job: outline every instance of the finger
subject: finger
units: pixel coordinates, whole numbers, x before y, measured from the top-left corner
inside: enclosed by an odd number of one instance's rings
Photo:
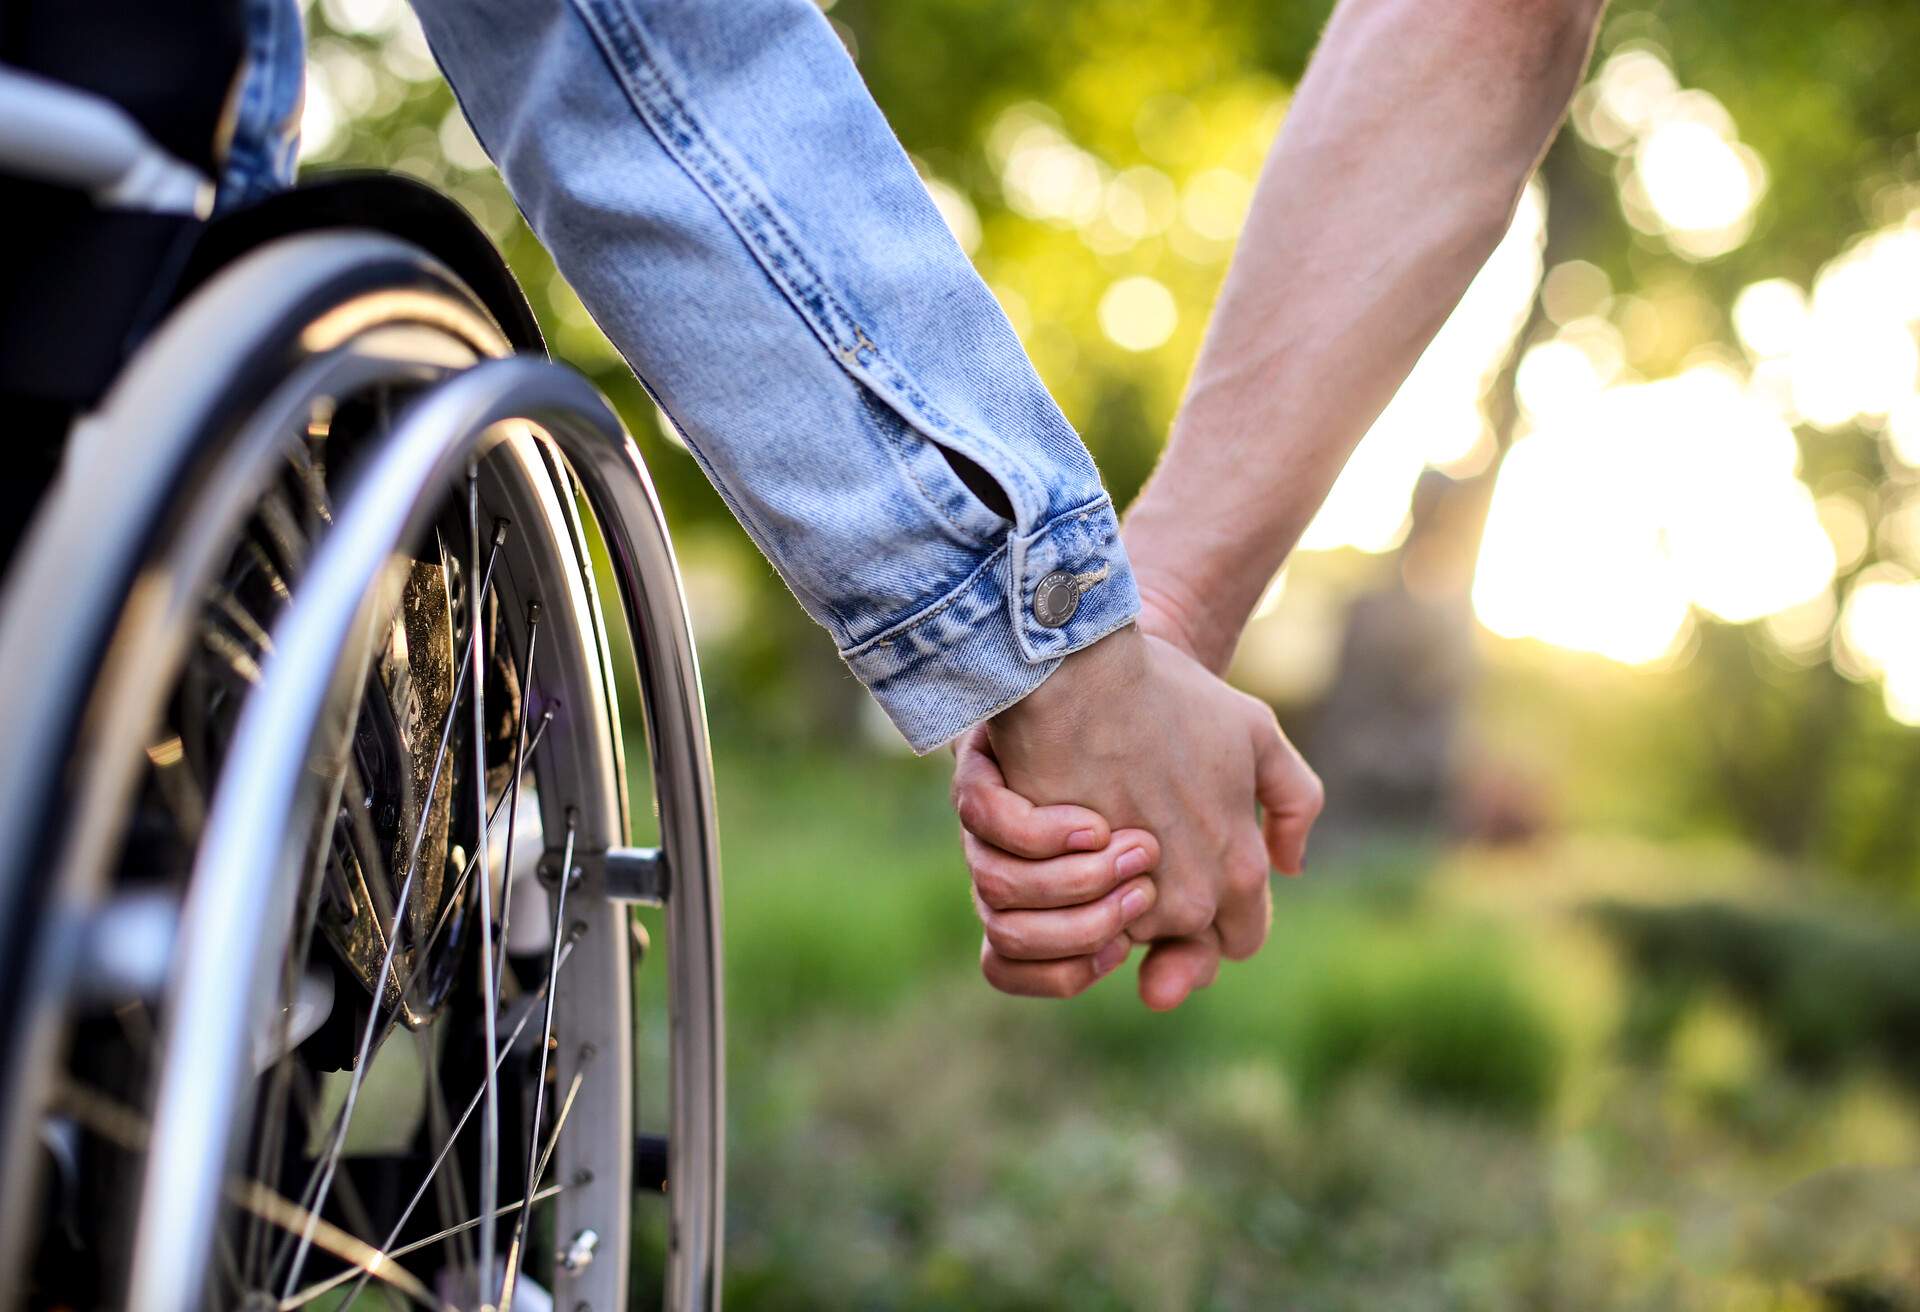
[[[1006,786],[1003,774],[988,745],[983,726],[956,740],[952,802],[964,828],[988,843],[1016,855],[1031,858],[1048,858],[1075,851],[1096,851],[1108,845],[1110,832],[1105,818],[1087,808],[1069,805],[1036,806]]]
[[[999,956],[1014,961],[1048,960],[1091,955],[1118,936],[1154,903],[1155,889],[1151,879],[1141,875],[1094,902],[1052,910],[996,911],[977,898],[976,903],[988,941]]]
[[[1258,863],[1235,873],[1233,886],[1228,896],[1221,901],[1214,924],[1223,954],[1229,960],[1244,960],[1256,954],[1266,941],[1272,921],[1272,892],[1268,876],[1267,857],[1264,849],[1257,849],[1259,856],[1247,858]]]
[[[1141,965],[1138,979],[1140,996],[1147,1007],[1155,1011],[1168,1011],[1180,1005],[1194,990],[1209,986],[1217,975],[1220,961],[1220,947],[1216,936],[1209,932],[1185,939],[1162,940],[1153,944]]]
[[[1014,961],[1002,957],[983,938],[981,960],[982,974],[995,989],[1016,996],[1063,998],[1076,996],[1119,966],[1126,958],[1132,946],[1130,941],[1123,937],[1105,945],[1097,955],[1042,962]]]
[[[1145,830],[1122,830],[1100,851],[1033,860],[1009,854],[963,831],[963,848],[976,891],[985,904],[995,911],[1036,910],[1075,906],[1102,898],[1127,880],[1156,868],[1161,853],[1157,839]]]
[[[1291,877],[1303,872],[1308,835],[1324,804],[1324,790],[1319,779],[1269,715],[1254,733],[1257,797],[1264,811],[1263,836],[1273,866]]]

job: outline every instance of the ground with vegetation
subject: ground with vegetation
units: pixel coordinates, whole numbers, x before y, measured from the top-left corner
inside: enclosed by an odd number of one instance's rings
[[[1375,435],[1247,635],[1233,676],[1269,702],[1331,777],[1347,743],[1402,744],[1444,728],[1447,804],[1418,843],[1379,843],[1365,767],[1334,790],[1350,842],[1317,847],[1309,878],[1280,886],[1273,944],[1172,1017],[1146,1015],[1120,977],[1066,1007],[1001,999],[985,989],[940,766],[876,747],[875,712],[762,560],[512,207],[400,0],[312,0],[305,165],[391,167],[451,191],[503,247],[555,351],[606,390],[639,442],[670,518],[690,596],[719,752],[731,1024],[729,1304],[735,1308],[1920,1309],[1920,732],[1920,609],[1920,81],[1911,74],[1920,7],[1613,0],[1586,83],[1505,248],[1513,257],[1450,346]],[[1159,457],[1262,159],[1333,1],[819,0],[945,214],[1124,505]],[[1345,646],[1358,602],[1396,598],[1422,638]],[[1427,464],[1457,479],[1452,510],[1413,544],[1404,512]],[[1447,673],[1424,721],[1391,718],[1397,693]],[[1456,627],[1436,630],[1429,602],[1450,597]],[[640,1249],[658,1261],[657,1214]]]
[[[725,850],[731,1079],[728,1304],[736,1308],[1866,1309],[1919,1307],[1920,1088],[1901,1020],[1920,986],[1911,925],[1829,893],[1814,905],[1791,873],[1717,841],[1561,838],[1518,849],[1355,853],[1280,885],[1273,942],[1175,1015],[1140,1009],[1123,975],[1064,1006],[994,996],[973,969],[974,934],[937,761],[736,752],[723,745],[719,764]]]

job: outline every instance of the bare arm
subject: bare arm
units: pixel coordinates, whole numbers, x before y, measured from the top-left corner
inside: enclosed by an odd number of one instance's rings
[[[1007,992],[1076,993],[1116,966],[1130,941],[1155,940],[1139,981],[1148,1005],[1168,1008],[1211,980],[1221,958],[1259,949],[1271,911],[1262,859],[1296,873],[1320,799],[1319,784],[1263,709],[1257,715],[1198,666],[1223,670],[1250,612],[1347,459],[1503,234],[1518,196],[1559,122],[1588,57],[1602,0],[1346,0],[1337,8],[1270,156],[1167,454],[1124,527],[1144,603],[1140,636],[1123,631],[1067,659],[1046,685],[963,744],[954,796],[976,840],[967,850],[988,931],[982,967]],[[1092,900],[1070,906],[1057,845],[1019,839],[1027,802],[1075,801],[1097,809],[1116,830],[1106,848],[1068,857]],[[1151,834],[1152,897],[1131,912],[1121,905]],[[1256,802],[1266,818],[1263,856],[1251,838]],[[1109,730],[1106,739],[1067,731],[1074,724]],[[1162,675],[1149,690],[1138,669]]]
[[[1124,532],[1147,609],[1142,626],[1182,644],[1215,670],[1223,670],[1251,611],[1345,463],[1503,234],[1519,194],[1559,124],[1589,56],[1603,0],[1343,0],[1333,15],[1271,151],[1165,457],[1128,515]]]

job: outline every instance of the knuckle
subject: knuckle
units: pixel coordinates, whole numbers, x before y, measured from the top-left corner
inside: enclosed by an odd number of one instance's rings
[[[1278,716],[1273,706],[1262,699],[1248,695],[1247,700],[1250,705],[1250,711],[1255,721],[1263,731],[1270,731],[1276,734],[1281,732]]]
[[[1014,884],[1005,871],[986,861],[979,861],[973,866],[972,873],[974,885],[982,902],[989,908],[996,911],[1007,909],[1013,902],[1015,894]]]
[[[1063,962],[1048,971],[1047,977],[1052,990],[1048,996],[1063,999],[1076,996],[1091,984],[1091,971],[1079,962]]]
[[[1264,853],[1249,852],[1239,856],[1229,865],[1227,873],[1229,887],[1233,893],[1243,898],[1259,896],[1266,888],[1269,875],[1269,867]]]
[[[1237,935],[1223,936],[1222,954],[1232,961],[1244,961],[1256,955],[1264,945],[1268,935],[1268,927],[1264,922],[1256,927]]]
[[[1175,937],[1189,937],[1201,933],[1211,925],[1215,917],[1215,909],[1210,903],[1189,895],[1177,895],[1161,903],[1162,919],[1166,936]]]
[[[982,829],[988,825],[991,817],[990,807],[978,789],[955,784],[953,799],[954,809],[963,827],[977,836],[981,835]]]
[[[986,924],[986,936],[998,954],[1006,958],[1016,960],[1027,959],[1033,955],[1029,937],[1017,923],[996,918]]]

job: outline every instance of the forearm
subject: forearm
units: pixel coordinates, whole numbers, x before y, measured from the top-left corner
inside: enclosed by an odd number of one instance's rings
[[[1126,519],[1125,536],[1149,613],[1217,669],[1224,667],[1259,596],[1326,495],[1349,454],[1387,403],[1499,239],[1584,70],[1602,0],[1346,0],[1331,20],[1265,168],[1165,457]]]
[[[804,0],[414,0],[437,56],[523,211],[603,330],[634,367],[752,537],[911,743],[925,751],[1032,691],[1064,658],[1130,621],[1139,606],[1114,515],[1091,458],[1041,383],[996,301],[959,249],[818,7]]]

